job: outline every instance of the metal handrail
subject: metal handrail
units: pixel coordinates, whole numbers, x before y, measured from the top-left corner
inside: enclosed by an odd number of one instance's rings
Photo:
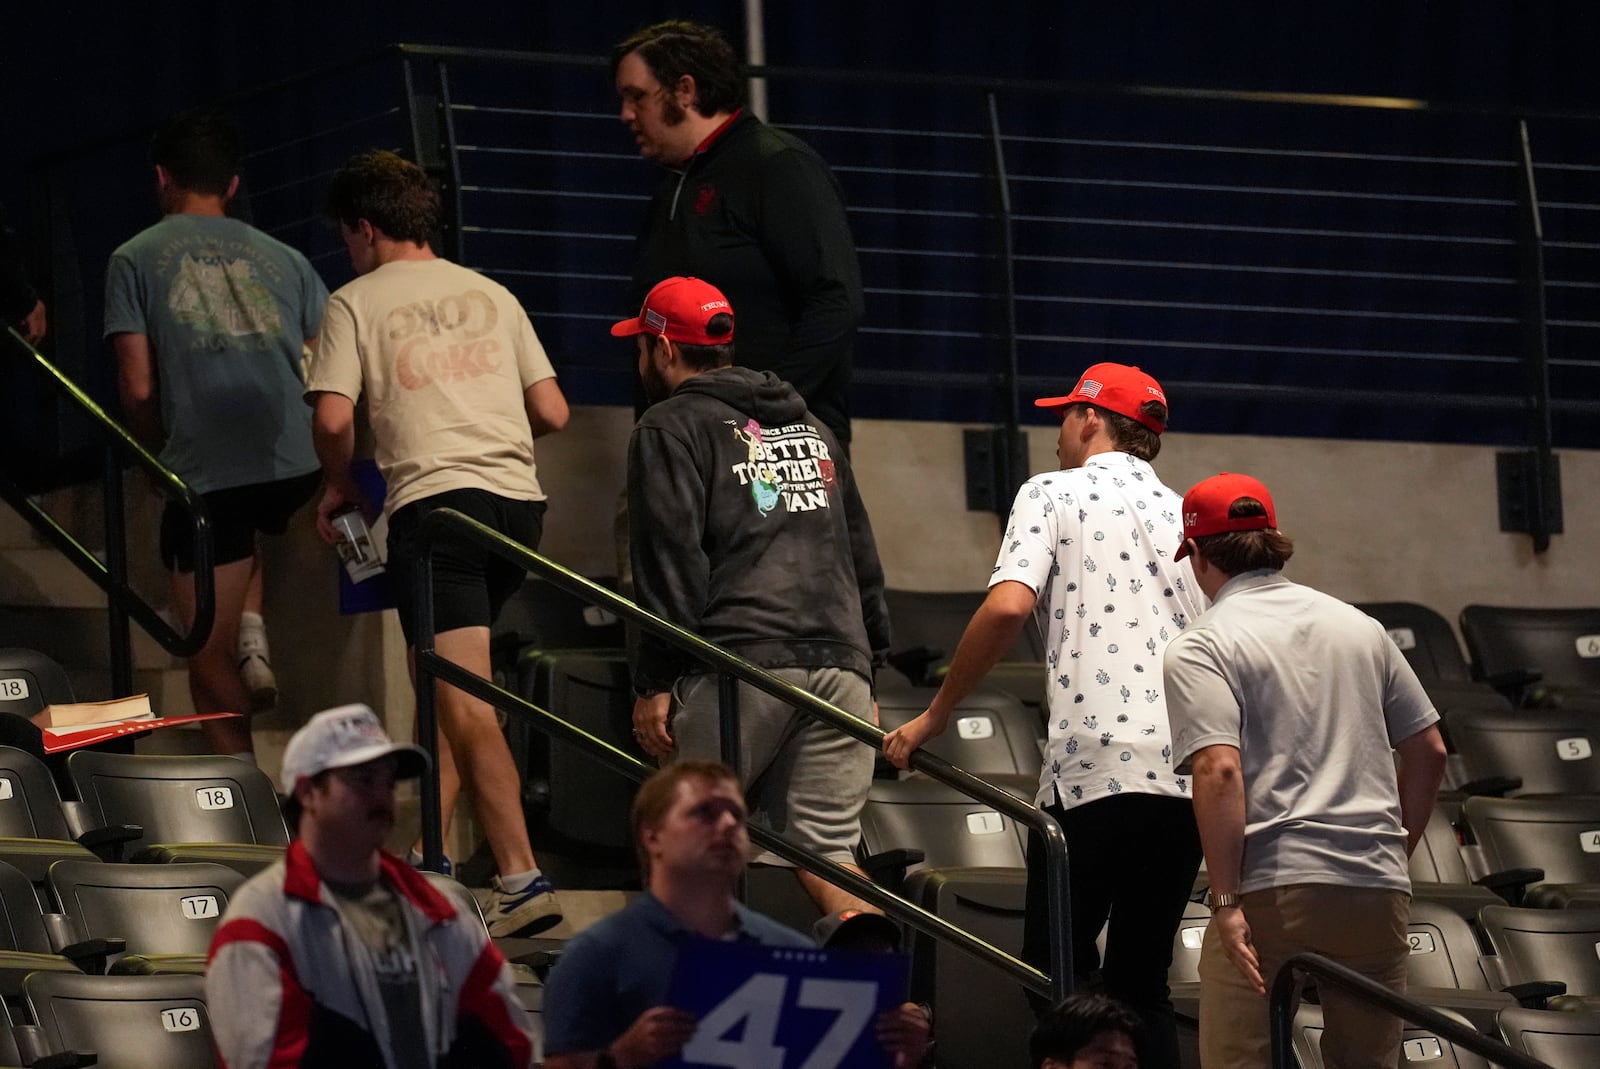
[[[637,759],[545,710],[441,657],[434,649],[435,629],[432,576],[434,554],[441,541],[463,542],[521,567],[562,590],[633,623],[719,672],[724,679],[735,677],[879,751],[885,734],[880,729],[794,686],[714,644],[643,609],[636,604],[452,509],[439,509],[425,517],[419,529],[420,553],[415,582],[415,658],[418,737],[436,758],[437,726],[432,682],[436,677],[494,706],[534,719],[540,728],[581,749],[618,773],[640,781],[654,770]],[[921,749],[912,752],[912,767],[1029,827],[1045,840],[1052,972],[1045,974],[857,874],[755,825],[749,831],[758,844],[871,902],[922,933],[949,942],[1038,992],[1057,1000],[1071,991],[1072,979],[1067,843],[1058,824],[1036,807]],[[425,864],[435,868],[443,856],[437,776],[426,776],[422,782],[422,826]]]
[[[199,651],[210,637],[215,617],[214,557],[209,514],[199,494],[140,444],[122,425],[15,330],[8,327],[8,334],[29,356],[48,381],[90,419],[106,446],[105,483],[106,562],[102,562],[25,493],[16,481],[0,470],[0,494],[39,534],[107,595],[110,623],[113,688],[120,693],[132,692],[132,663],[128,621],[131,616],[164,649],[177,656],[189,656]],[[128,582],[126,551],[126,522],[119,452],[132,457],[154,486],[188,513],[192,532],[196,615],[188,631],[181,634]]]
[[[1294,1007],[1302,976],[1311,976],[1340,988],[1357,999],[1377,1006],[1408,1022],[1427,1028],[1455,1045],[1510,1069],[1548,1069],[1552,1067],[1436,1010],[1397,993],[1370,979],[1324,956],[1312,953],[1293,955],[1280,969],[1272,981],[1269,1006],[1271,1066],[1275,1069],[1297,1069],[1292,1047]]]

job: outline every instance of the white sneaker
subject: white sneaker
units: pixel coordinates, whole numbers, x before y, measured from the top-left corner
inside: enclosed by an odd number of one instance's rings
[[[274,673],[270,664],[268,646],[264,630],[257,627],[241,630],[238,647],[238,671],[249,697],[251,712],[269,711],[276,705],[278,689]]]
[[[547,877],[540,875],[521,891],[513,892],[505,890],[498,876],[493,879],[492,888],[483,904],[485,917],[490,935],[494,938],[529,936],[542,932],[560,923],[563,918],[563,912],[556,898],[553,885]]]

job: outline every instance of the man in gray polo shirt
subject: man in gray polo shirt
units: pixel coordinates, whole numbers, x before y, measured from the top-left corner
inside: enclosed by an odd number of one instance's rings
[[[1267,487],[1249,476],[1224,473],[1198,483],[1183,500],[1184,540],[1176,557],[1192,556],[1195,578],[1214,605],[1173,640],[1163,657],[1167,704],[1179,770],[1193,766],[1193,802],[1211,882],[1212,917],[1201,954],[1201,1052],[1204,1069],[1263,1066],[1268,1059],[1267,981],[1297,952],[1321,953],[1397,991],[1404,991],[1410,887],[1406,863],[1428,820],[1446,760],[1436,713],[1415,676],[1380,624],[1337,599],[1286,580],[1280,573],[1294,546],[1279,530]],[[1346,1069],[1396,1065],[1401,1028],[1398,1018],[1329,987],[1322,989],[1324,1063]]]

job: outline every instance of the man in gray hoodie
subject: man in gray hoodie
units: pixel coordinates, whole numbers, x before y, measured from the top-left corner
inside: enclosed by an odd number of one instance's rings
[[[889,629],[882,572],[866,513],[839,443],[790,385],[769,373],[733,366],[734,311],[720,291],[702,280],[674,276],[653,287],[637,315],[614,325],[612,335],[637,338],[640,376],[654,403],[641,418],[629,442],[628,483],[631,553],[639,605],[738,654],[797,686],[871,723],[871,672],[889,650]],[[751,687],[739,689],[740,771],[754,819],[842,864],[850,864],[873,764],[872,750]],[[642,749],[660,759],[717,758],[720,749],[716,675],[647,634],[635,663],[635,735]],[[853,896],[802,870],[796,875],[819,907],[830,913],[863,905]],[[765,854],[757,862],[784,864]]]

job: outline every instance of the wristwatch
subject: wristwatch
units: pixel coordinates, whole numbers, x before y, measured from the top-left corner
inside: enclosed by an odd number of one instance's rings
[[[1241,897],[1238,893],[1224,893],[1220,894],[1208,893],[1208,908],[1212,914],[1223,908],[1239,906]]]

